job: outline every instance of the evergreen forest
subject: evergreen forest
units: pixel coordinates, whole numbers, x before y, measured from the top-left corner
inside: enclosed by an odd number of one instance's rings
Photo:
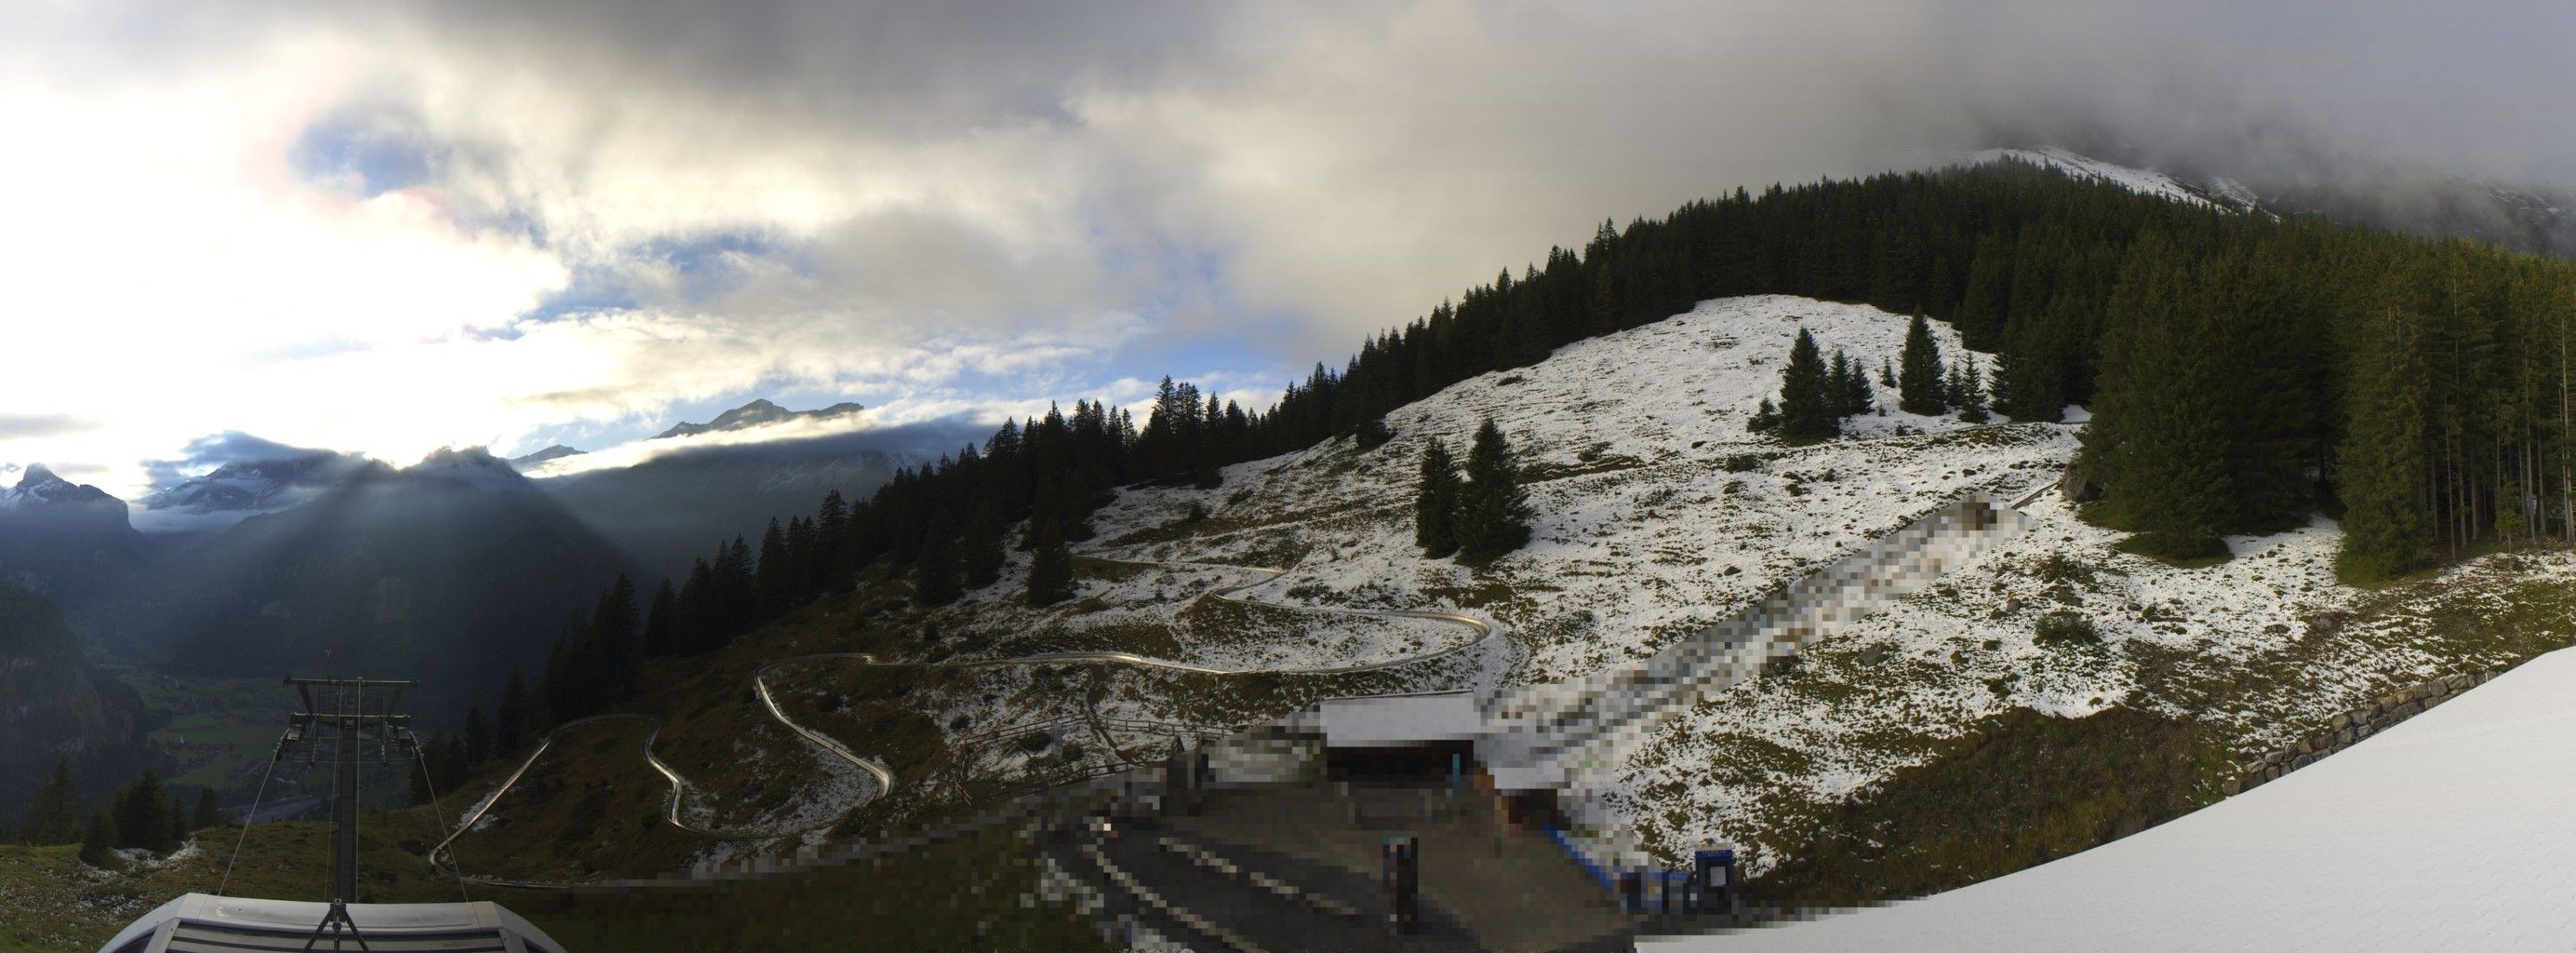
[[[1017,545],[1050,550],[1036,605],[1070,596],[1060,547],[1092,536],[1088,517],[1122,485],[1218,485],[1221,467],[1351,436],[1366,448],[1386,441],[1385,413],[1478,374],[1534,364],[1564,344],[1661,320],[1708,298],[1776,293],[1858,303],[1950,323],[1994,371],[1990,395],[1924,361],[1878,370],[1917,407],[2053,421],[2071,404],[2091,409],[2075,476],[2090,518],[2133,532],[2132,549],[2177,559],[2209,554],[2224,534],[2277,531],[2322,512],[2343,520],[2342,572],[2356,583],[2378,582],[2501,543],[2576,539],[2576,412],[2571,412],[2571,335],[2576,335],[2576,265],[2457,239],[2438,240],[2170,201],[2009,161],[1769,189],[1690,203],[1659,219],[1603,224],[1581,249],[1559,248],[1367,341],[1337,370],[1318,365],[1270,408],[1251,411],[1166,379],[1142,427],[1127,412],[1093,400],[1001,426],[986,442],[898,475],[863,501],[826,500],[815,515],[772,524],[759,545],[727,540],[677,584],[663,583],[639,610],[635,587],[622,581],[594,613],[570,619],[538,691],[515,685],[488,749],[497,755],[549,722],[605,709],[645,655],[701,653],[865,572],[915,580],[916,599],[934,605],[995,581],[1007,526],[1029,522]],[[1819,393],[1833,395],[1870,372],[1855,361],[1837,376],[1807,342]],[[1773,419],[1800,438],[1831,437],[1833,419]],[[1424,525],[1426,549],[1462,544],[1449,526]]]

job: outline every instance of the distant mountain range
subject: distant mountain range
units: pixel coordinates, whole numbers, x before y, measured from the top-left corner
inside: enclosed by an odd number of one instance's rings
[[[2141,191],[2235,208],[2256,208],[2282,215],[2315,215],[2334,222],[2429,236],[2460,236],[2532,253],[2565,256],[2576,255],[2576,193],[2417,169],[2390,167],[2363,169],[2322,154],[2305,163],[2285,163],[2302,171],[2288,175],[2251,166],[2236,167],[2181,155],[2163,156],[2155,148],[2116,142],[2097,135],[2092,142],[2078,136],[2075,150],[2055,147],[1996,149],[1970,157],[1975,161],[2006,155],[2056,169],[2073,177],[2115,182]]]
[[[756,540],[768,519],[813,514],[826,493],[836,489],[853,501],[864,498],[908,461],[906,456],[877,447],[871,435],[851,434],[790,440],[693,448],[658,456],[630,467],[592,470],[536,481],[560,504],[639,563],[653,579],[683,576],[693,558],[709,554],[716,543],[740,534]]]
[[[724,412],[705,424],[683,422],[656,435],[654,440],[691,436],[710,432],[737,431],[796,420],[824,420],[854,414],[864,409],[861,404],[846,402],[811,411],[789,411],[766,399],[756,399],[747,404]]]
[[[756,538],[769,518],[812,513],[827,490],[862,499],[906,461],[867,431],[698,447],[683,438],[849,416],[856,403],[797,412],[759,399],[703,423],[682,423],[663,433],[676,447],[635,464],[532,478],[524,472],[583,452],[561,444],[505,462],[480,449],[445,449],[405,468],[341,452],[297,450],[273,459],[239,460],[169,483],[131,506],[96,487],[73,484],[39,464],[0,492],[0,580],[49,599],[106,648],[125,657],[196,671],[263,676],[322,664],[324,651],[378,671],[401,671],[482,702],[513,670],[536,671],[565,616],[588,605],[618,573],[630,574],[643,591],[736,534]]]
[[[560,444],[556,444],[530,454],[512,458],[506,461],[512,468],[523,473],[554,460],[575,456],[583,455],[585,451]]]
[[[29,465],[14,486],[0,490],[0,579],[54,600],[78,598],[143,563],[151,551],[149,541],[128,523],[126,504],[94,486],[71,483],[42,465]]]
[[[673,441],[673,447],[627,467],[602,467],[565,474],[548,474],[546,464],[587,454],[582,449],[559,444],[501,462],[510,470],[521,472],[655,575],[683,573],[692,557],[737,534],[757,534],[770,517],[810,513],[829,489],[856,499],[887,479],[904,458],[875,448],[860,434],[843,434],[714,446],[692,446],[687,437],[748,431],[793,422],[834,422],[865,409],[849,401],[813,410],[789,410],[768,399],[755,399],[702,423],[681,421],[647,441]],[[136,553],[175,552],[193,548],[247,517],[303,506],[327,491],[384,465],[355,454],[301,449],[279,458],[235,461],[169,485],[142,498],[133,510],[134,524],[153,545],[137,545]],[[38,575],[29,581],[41,590],[54,582]],[[440,466],[441,456],[435,455],[422,466]],[[13,567],[0,560],[0,574]]]
[[[567,615],[588,605],[618,573],[637,573],[636,566],[524,476],[481,450],[450,450],[400,470],[370,460],[301,505],[253,516],[166,561],[142,567],[74,612],[92,634],[121,655],[191,671],[248,676],[340,665],[421,678],[429,698],[482,700],[515,669],[535,671]]]

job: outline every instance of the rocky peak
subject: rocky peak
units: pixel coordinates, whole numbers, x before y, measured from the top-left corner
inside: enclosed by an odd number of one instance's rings
[[[703,433],[740,430],[798,419],[820,420],[852,414],[865,408],[856,402],[843,402],[811,411],[790,411],[767,399],[760,398],[721,414],[705,424],[683,422],[657,435],[652,439],[663,439],[690,436]]]

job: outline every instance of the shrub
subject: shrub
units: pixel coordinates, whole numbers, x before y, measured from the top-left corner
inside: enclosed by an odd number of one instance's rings
[[[1747,472],[1759,470],[1763,459],[1757,454],[1746,454],[1730,455],[1724,463],[1725,472],[1736,473]]]
[[[2114,547],[2128,553],[2177,562],[2192,562],[2220,559],[2230,554],[2222,538],[2210,533],[2169,530],[2160,530],[2134,534]]]
[[[2081,613],[2060,610],[2043,614],[2038,618],[2034,639],[2038,644],[2053,646],[2100,644],[2101,639],[2092,622]]]
[[[2033,570],[2033,575],[2041,581],[2053,583],[2080,582],[2091,582],[2094,577],[2094,570],[2089,566],[2074,560],[2061,553],[2053,553],[2038,562]]]

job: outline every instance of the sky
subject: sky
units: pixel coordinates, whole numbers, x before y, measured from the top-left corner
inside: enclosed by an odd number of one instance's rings
[[[258,442],[349,450],[404,464],[442,446],[487,445],[508,456],[560,442],[595,450],[766,395],[792,408],[862,401],[872,427],[999,419],[1082,397],[1136,402],[1166,372],[1255,406],[1320,360],[1338,365],[1366,334],[1413,319],[1461,289],[1620,222],[1739,187],[1936,165],[1978,149],[2079,131],[2156,153],[2296,176],[2396,164],[2528,182],[2576,183],[2576,14],[2569,5],[1862,3],[1035,3],[786,2],[121,3],[32,0],[0,11],[0,465],[37,462],[128,497]]]

